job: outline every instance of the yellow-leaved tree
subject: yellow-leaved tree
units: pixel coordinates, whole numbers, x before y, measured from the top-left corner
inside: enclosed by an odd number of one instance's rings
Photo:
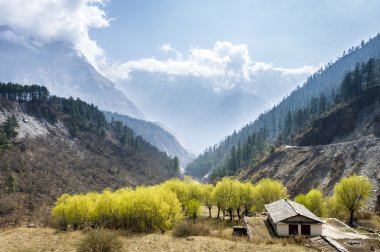
[[[368,199],[372,190],[372,186],[367,177],[363,176],[353,175],[343,179],[335,185],[334,189],[334,193],[333,197],[335,197],[337,203],[343,206],[348,210],[350,214],[349,221],[350,225],[353,225],[355,214],[366,202]]]
[[[254,202],[254,187],[252,183],[250,182],[246,182],[242,185],[241,190],[242,205],[244,209],[244,215],[247,216],[249,211],[252,209]]]
[[[195,225],[195,221],[198,216],[200,212],[200,210],[201,202],[195,199],[191,199],[187,204],[187,208],[188,214],[189,215],[193,218],[193,222]]]
[[[298,203],[303,205],[316,215],[319,216],[325,216],[326,212],[325,207],[325,200],[323,194],[320,190],[316,189],[311,189],[306,195],[304,194],[299,194],[299,195],[295,197],[294,201]]]
[[[214,186],[211,184],[203,184],[202,187],[202,201],[204,205],[208,208],[209,212],[209,218],[211,218],[211,213],[212,207],[215,203],[214,202],[213,194]]]
[[[180,179],[175,178],[164,182],[160,186],[171,191],[175,193],[181,205],[183,212],[185,212],[187,203],[189,200],[189,192],[187,184],[187,182],[179,180]]]
[[[253,204],[255,211],[263,211],[264,209],[264,205],[288,197],[287,188],[279,181],[268,178],[259,181],[254,187],[253,194],[254,204]]]
[[[154,229],[158,229],[162,231],[172,228],[175,223],[182,219],[182,208],[176,194],[170,190],[160,186],[152,187],[139,187],[135,190],[124,188],[114,192],[108,189],[99,194],[97,193],[88,193],[84,195],[72,195],[65,194],[58,198],[55,206],[52,211],[52,216],[62,228],[66,229],[68,225],[72,225],[74,229],[79,228],[83,228],[85,224],[93,227],[122,228],[128,228],[138,231],[148,231]]]

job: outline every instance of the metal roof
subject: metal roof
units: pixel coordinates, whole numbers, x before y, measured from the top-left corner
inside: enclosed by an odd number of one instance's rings
[[[286,199],[282,199],[268,204],[266,204],[265,207],[267,210],[274,223],[277,223],[285,220],[292,217],[299,216],[299,215],[308,218],[317,222],[324,223],[324,221],[309,210],[303,205],[297,203],[293,201]]]

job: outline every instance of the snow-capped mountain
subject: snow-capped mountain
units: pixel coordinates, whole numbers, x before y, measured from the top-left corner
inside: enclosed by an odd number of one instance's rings
[[[20,41],[10,35],[12,31],[3,25],[0,29],[0,58],[2,62],[0,66],[0,81],[5,82],[16,82],[22,84],[37,84],[45,86],[50,90],[52,94],[59,96],[68,97],[79,98],[95,105],[104,110],[108,110],[128,115],[135,118],[143,119],[144,115],[136,106],[133,102],[128,99],[122,91],[116,88],[114,83],[103,76],[77,51],[69,43],[60,41],[43,44],[36,42],[31,38],[26,41]]]

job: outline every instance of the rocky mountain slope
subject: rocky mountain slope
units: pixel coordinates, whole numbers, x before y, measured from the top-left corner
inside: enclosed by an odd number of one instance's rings
[[[360,69],[361,65],[366,62],[371,58],[380,59],[380,33],[376,37],[369,39],[366,43],[362,42],[361,46],[352,47],[333,63],[329,63],[307,79],[303,86],[296,89],[288,96],[283,99],[279,104],[275,106],[269,111],[261,114],[256,120],[251,123],[246,125],[238,131],[228,136],[220,142],[209,148],[202,154],[197,157],[193,162],[188,165],[186,172],[194,177],[201,178],[205,175],[211,173],[215,170],[224,166],[230,156],[233,146],[238,147],[239,143],[243,145],[253,133],[257,133],[261,130],[265,128],[267,141],[274,143],[281,136],[283,142],[289,142],[291,135],[286,125],[302,118],[304,112],[311,114],[318,114],[320,108],[318,107],[322,96],[323,98],[325,107],[329,107],[335,102],[334,100],[346,73],[356,68]],[[299,114],[301,116],[296,118]]]
[[[181,167],[184,167],[190,162],[194,159],[194,155],[190,153],[184,148],[183,148],[174,135],[169,132],[163,128],[156,124],[151,122],[129,117],[125,115],[121,115],[117,113],[108,112],[104,112],[106,117],[107,121],[117,120],[123,122],[127,126],[133,130],[137,135],[142,135],[143,139],[147,141],[151,144],[156,147],[161,151],[168,154],[172,158],[176,156],[178,157],[180,161]]]
[[[92,191],[100,191],[106,188],[118,188],[126,186],[149,185],[161,182],[179,173],[173,166],[173,160],[138,136],[134,135],[133,131],[120,122],[106,123],[103,113],[95,107],[78,100],[51,97],[44,101],[36,100],[19,102],[6,99],[0,97],[0,125],[4,125],[5,120],[14,115],[19,125],[17,137],[7,145],[3,145],[4,135],[0,129],[0,192],[0,226],[17,223],[19,221],[38,219],[42,216],[41,212],[48,211],[57,197],[64,193],[80,193]],[[12,191],[9,184],[10,178],[12,183]]]
[[[258,165],[243,171],[239,176],[242,179],[248,179],[255,182],[263,178],[269,177],[281,180],[288,188],[292,196],[301,193],[305,193],[312,188],[322,189],[327,194],[331,194],[335,183],[343,177],[355,174],[366,175],[374,186],[369,205],[370,210],[380,210],[380,196],[379,192],[380,178],[380,87],[378,86],[366,90],[359,96],[335,107],[316,120],[295,138],[293,146],[284,146],[277,148],[275,152],[267,157]]]
[[[122,91],[117,89],[115,84],[97,72],[95,68],[77,51],[68,43],[59,41],[41,45],[37,43],[31,38],[26,41],[12,41],[4,39],[10,37],[14,32],[8,27],[4,26],[0,26],[0,58],[4,64],[0,64],[0,81],[5,82],[14,82],[24,84],[37,84],[45,86],[49,89],[52,94],[62,97],[70,97],[79,98],[85,101],[96,105],[103,110],[109,110],[137,118],[144,118],[142,113],[125,95]]]

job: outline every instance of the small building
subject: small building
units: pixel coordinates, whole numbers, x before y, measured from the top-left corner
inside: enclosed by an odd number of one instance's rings
[[[293,236],[297,235],[312,236],[320,236],[322,233],[322,226],[324,221],[309,210],[304,206],[293,201],[286,199],[282,199],[265,205],[265,207],[268,213],[268,219],[275,231],[278,236]]]

